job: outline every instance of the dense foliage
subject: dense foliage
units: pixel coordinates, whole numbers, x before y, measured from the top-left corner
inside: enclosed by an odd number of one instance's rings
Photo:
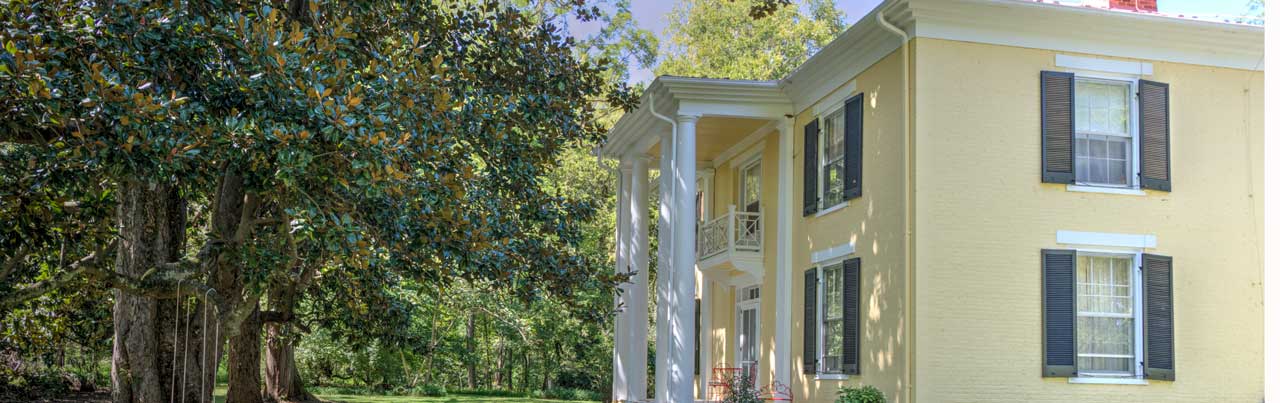
[[[882,392],[876,387],[868,385],[857,387],[841,387],[837,395],[836,403],[886,403],[886,398]]]
[[[567,312],[596,322],[610,314],[609,305],[579,303],[576,294],[588,290],[608,297],[617,278],[583,254],[581,220],[595,215],[592,202],[567,198],[543,181],[563,152],[596,144],[604,133],[596,112],[603,106],[627,106],[631,92],[608,79],[606,67],[584,57],[560,27],[496,2],[349,2],[292,0],[270,6],[230,1],[150,2],[11,1],[0,8],[0,74],[1,178],[0,241],[4,254],[0,300],[8,334],[15,334],[19,321],[45,314],[34,304],[52,290],[114,288],[117,366],[125,371],[113,387],[117,401],[154,401],[171,389],[169,358],[211,348],[215,356],[227,355],[231,402],[259,400],[259,346],[263,325],[268,331],[267,371],[289,373],[290,347],[310,326],[302,314],[340,338],[374,330],[412,329],[402,322],[415,308],[399,290],[406,282],[430,290],[462,284],[502,293],[521,305],[565,301]],[[209,304],[217,309],[212,330],[199,325],[168,342],[167,328],[190,329]],[[360,338],[368,344],[391,344],[408,336],[388,331]],[[227,349],[206,342],[209,331],[225,336]],[[17,340],[4,347],[28,354],[28,342]],[[89,316],[69,320],[103,321]]]
[[[845,29],[843,13],[836,8],[833,0],[806,0],[795,6],[778,8],[776,12],[757,18],[750,16],[751,2],[726,0],[681,0],[676,3],[674,11],[668,15],[670,44],[662,49],[656,75],[667,75],[739,79],[779,79],[792,71]]]

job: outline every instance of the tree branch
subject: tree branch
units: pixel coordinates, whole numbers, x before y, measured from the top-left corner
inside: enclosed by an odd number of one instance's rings
[[[0,296],[0,311],[10,310],[18,305],[46,294],[77,280],[84,279],[100,282],[107,287],[118,289],[129,294],[161,299],[174,298],[180,296],[190,296],[208,300],[217,306],[221,306],[221,297],[213,289],[202,283],[185,281],[195,274],[196,270],[184,270],[199,264],[198,262],[188,261],[165,263],[148,271],[142,277],[136,278],[101,266],[107,251],[115,247],[119,240],[113,240],[101,248],[69,265],[59,274],[52,278],[41,281],[4,296]]]

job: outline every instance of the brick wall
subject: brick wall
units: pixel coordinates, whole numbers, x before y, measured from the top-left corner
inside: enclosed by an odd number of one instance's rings
[[[1109,0],[1109,8],[1118,9],[1154,12],[1158,11],[1157,4],[1157,0]]]

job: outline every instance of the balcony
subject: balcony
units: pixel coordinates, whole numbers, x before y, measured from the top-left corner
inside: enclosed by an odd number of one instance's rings
[[[745,280],[754,280],[758,282],[763,277],[763,238],[764,232],[762,214],[757,212],[738,211],[734,205],[730,205],[728,213],[701,223],[698,228],[696,249],[698,260],[697,266],[704,274],[718,281]]]

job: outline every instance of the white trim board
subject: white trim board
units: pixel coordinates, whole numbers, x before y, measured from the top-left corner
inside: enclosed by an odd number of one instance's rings
[[[1055,63],[1057,67],[1082,70],[1123,74],[1137,76],[1153,74],[1153,68],[1152,63],[1084,57],[1061,54],[1055,55]]]
[[[813,252],[811,255],[811,263],[815,264],[828,261],[837,258],[853,254],[855,251],[855,242],[852,241],[847,244],[839,245],[829,248]]]
[[[834,90],[815,103],[812,110],[815,116],[824,116],[832,112],[839,107],[842,107],[846,100],[853,97],[857,92],[857,85],[856,78]]]
[[[1062,244],[1089,245],[1131,248],[1155,248],[1157,245],[1157,236],[1148,234],[1134,234],[1090,232],[1059,230],[1056,235],[1057,243]]]

